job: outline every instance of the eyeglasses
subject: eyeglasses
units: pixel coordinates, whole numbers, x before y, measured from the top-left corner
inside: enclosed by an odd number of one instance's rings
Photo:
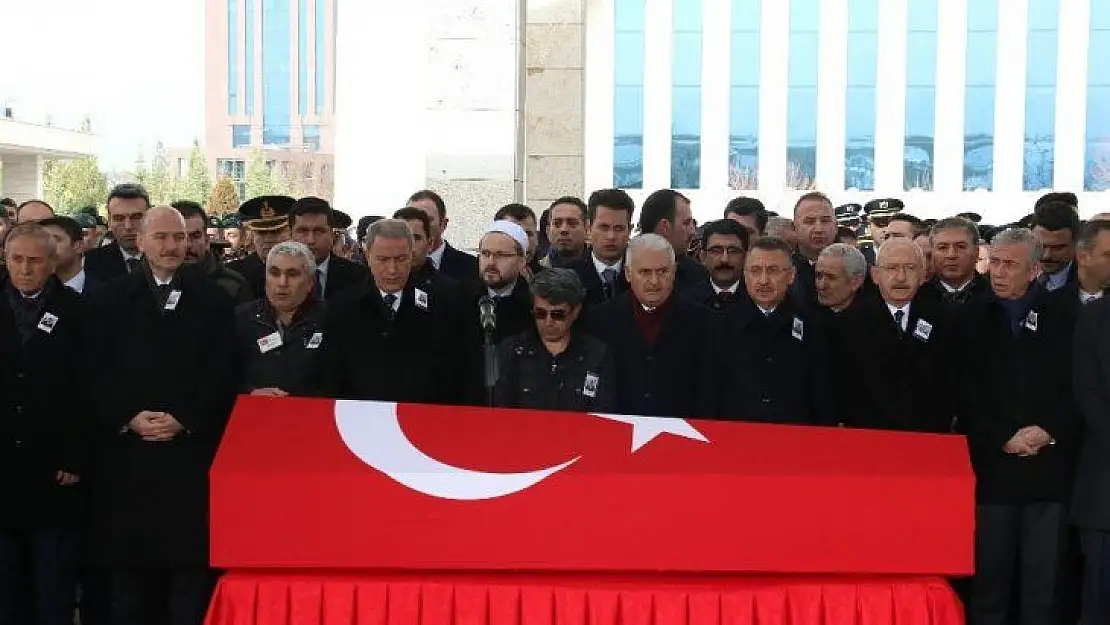
[[[744,254],[744,248],[737,246],[724,246],[717,245],[706,248],[707,253],[713,256],[718,257],[723,256],[727,253],[728,256],[740,256]]]
[[[775,279],[788,272],[790,268],[772,265],[765,268],[761,266],[750,266],[746,268],[746,273],[751,276],[757,278],[761,277],[766,274],[767,277],[771,279]]]
[[[551,320],[557,322],[562,322],[566,320],[568,315],[568,311],[555,309],[554,310],[550,310],[542,308],[534,308],[532,312],[535,319],[541,321],[546,320],[550,317]]]
[[[496,261],[506,260],[518,257],[521,255],[517,253],[501,252],[497,252],[489,250],[481,250],[478,255],[484,259],[488,260],[492,259]]]

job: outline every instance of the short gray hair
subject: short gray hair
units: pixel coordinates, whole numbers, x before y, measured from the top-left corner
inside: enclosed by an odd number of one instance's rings
[[[50,233],[47,229],[36,222],[26,222],[15,226],[6,234],[5,245],[9,246],[15,241],[20,238],[30,238],[35,239],[45,247],[46,251],[46,257],[49,261],[55,258],[57,249]]]
[[[885,242],[876,254],[876,264],[878,265],[885,253],[889,254],[888,248],[894,249],[902,245],[909,246],[913,248],[920,263],[922,269],[927,269],[925,251],[910,239],[900,238],[894,238]]]
[[[1024,244],[1029,246],[1029,263],[1035,264],[1040,262],[1043,252],[1043,246],[1030,229],[1024,228],[1009,228],[997,234],[991,240],[991,247],[1006,245],[1015,245]]]
[[[1105,231],[1110,231],[1110,220],[1106,219],[1093,219],[1083,224],[1080,229],[1077,243],[1077,247],[1085,251],[1090,251],[1094,248],[1101,233]]]
[[[668,240],[660,235],[652,233],[644,233],[632,238],[628,244],[626,252],[626,263],[631,264],[636,253],[640,251],[647,250],[662,252],[667,252],[672,266],[676,263],[676,258],[674,248]]]
[[[936,236],[940,231],[961,229],[965,230],[971,245],[977,247],[980,243],[979,232],[977,226],[969,220],[959,217],[950,217],[937,221],[928,232],[930,243],[933,244]]]
[[[555,305],[565,304],[576,306],[584,300],[586,293],[579,277],[574,270],[563,268],[551,268],[539,272],[534,278],[531,285],[531,289],[534,296],[546,300]]]
[[[864,277],[867,271],[867,262],[864,256],[856,247],[842,243],[835,243],[825,248],[820,254],[818,258],[835,258],[841,260],[848,278],[852,279]]]
[[[311,275],[315,274],[316,268],[316,263],[313,252],[305,245],[301,243],[293,241],[286,241],[277,244],[267,253],[266,264],[267,269],[273,264],[278,256],[287,256],[299,258],[304,265],[306,274]]]
[[[412,230],[406,221],[398,219],[380,219],[370,225],[366,233],[365,242],[366,249],[369,250],[377,238],[402,239],[406,241],[411,250],[414,246],[414,238]]]

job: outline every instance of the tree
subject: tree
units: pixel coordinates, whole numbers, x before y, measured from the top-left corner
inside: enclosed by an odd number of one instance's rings
[[[43,198],[61,214],[69,214],[85,206],[102,206],[106,202],[108,194],[107,180],[99,168],[96,157],[91,156],[67,161],[52,159],[43,162]]]
[[[208,200],[212,190],[211,180],[207,166],[206,158],[199,145],[195,144],[189,156],[187,177],[183,180],[178,181],[173,200],[189,200],[202,204]]]
[[[232,180],[226,177],[221,177],[217,182],[208,201],[208,213],[214,215],[222,215],[237,212],[240,203],[237,194],[236,186]]]
[[[256,149],[253,153],[246,173],[245,188],[245,196],[244,200],[265,195],[285,195],[290,193],[290,184],[281,167],[273,165],[266,161],[261,151]]]
[[[137,182],[143,185],[147,191],[152,205],[166,205],[174,200],[174,181],[167,151],[163,143],[159,141],[156,146],[154,154],[149,169],[141,155],[137,164],[135,175]]]

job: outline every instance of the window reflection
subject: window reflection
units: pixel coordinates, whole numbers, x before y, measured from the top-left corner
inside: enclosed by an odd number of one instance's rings
[[[228,57],[227,61],[228,69],[228,115],[239,115],[239,66],[238,43],[239,36],[238,23],[238,0],[227,0],[228,46]]]
[[[1110,0],[1092,0],[1090,21],[1091,25],[1088,64],[1088,80],[1085,151],[1084,188],[1089,191],[1110,191],[1110,65],[1107,61],[1110,57]]]
[[[996,82],[998,12],[998,0],[981,0],[968,3],[968,22],[966,67],[963,190],[989,189],[993,187],[995,88]]]
[[[817,89],[819,0],[790,0],[790,25],[787,109],[787,168],[785,184],[792,189],[813,188],[816,173]]]
[[[866,190],[874,190],[874,164],[876,113],[876,90],[878,51],[877,23],[878,19],[878,0],[850,0],[849,15],[846,112],[845,187]]]
[[[702,0],[673,0],[672,88],[671,188],[693,189],[700,187],[701,130],[702,15]]]
[[[1053,184],[1054,162],[1056,70],[1058,41],[1057,16],[1059,11],[1058,0],[1029,0],[1025,121],[1023,187],[1027,191],[1051,188]]]
[[[620,188],[643,188],[643,91],[645,47],[644,38],[645,14],[645,0],[615,0],[614,76],[615,80],[614,101],[614,186]]]
[[[290,141],[291,103],[291,91],[289,82],[290,68],[290,0],[263,0],[262,7],[263,41],[262,54],[263,90],[263,145],[288,145]]]
[[[758,185],[758,146],[759,124],[760,39],[761,7],[760,0],[732,0],[731,27],[731,38],[729,152],[729,187],[733,189],[756,189]]]
[[[906,114],[903,181],[905,190],[933,190],[934,151],[938,0],[909,0],[908,8]]]

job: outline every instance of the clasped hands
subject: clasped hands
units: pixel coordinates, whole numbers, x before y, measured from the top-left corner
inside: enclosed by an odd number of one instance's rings
[[[152,442],[163,442],[171,440],[184,430],[184,426],[171,415],[164,412],[142,411],[131,420],[128,427],[137,434],[145,441]]]
[[[1003,449],[1006,453],[1023,457],[1037,456],[1044,447],[1055,444],[1055,440],[1047,431],[1036,425],[1025,427],[1016,432],[1010,440],[1004,445]]]

